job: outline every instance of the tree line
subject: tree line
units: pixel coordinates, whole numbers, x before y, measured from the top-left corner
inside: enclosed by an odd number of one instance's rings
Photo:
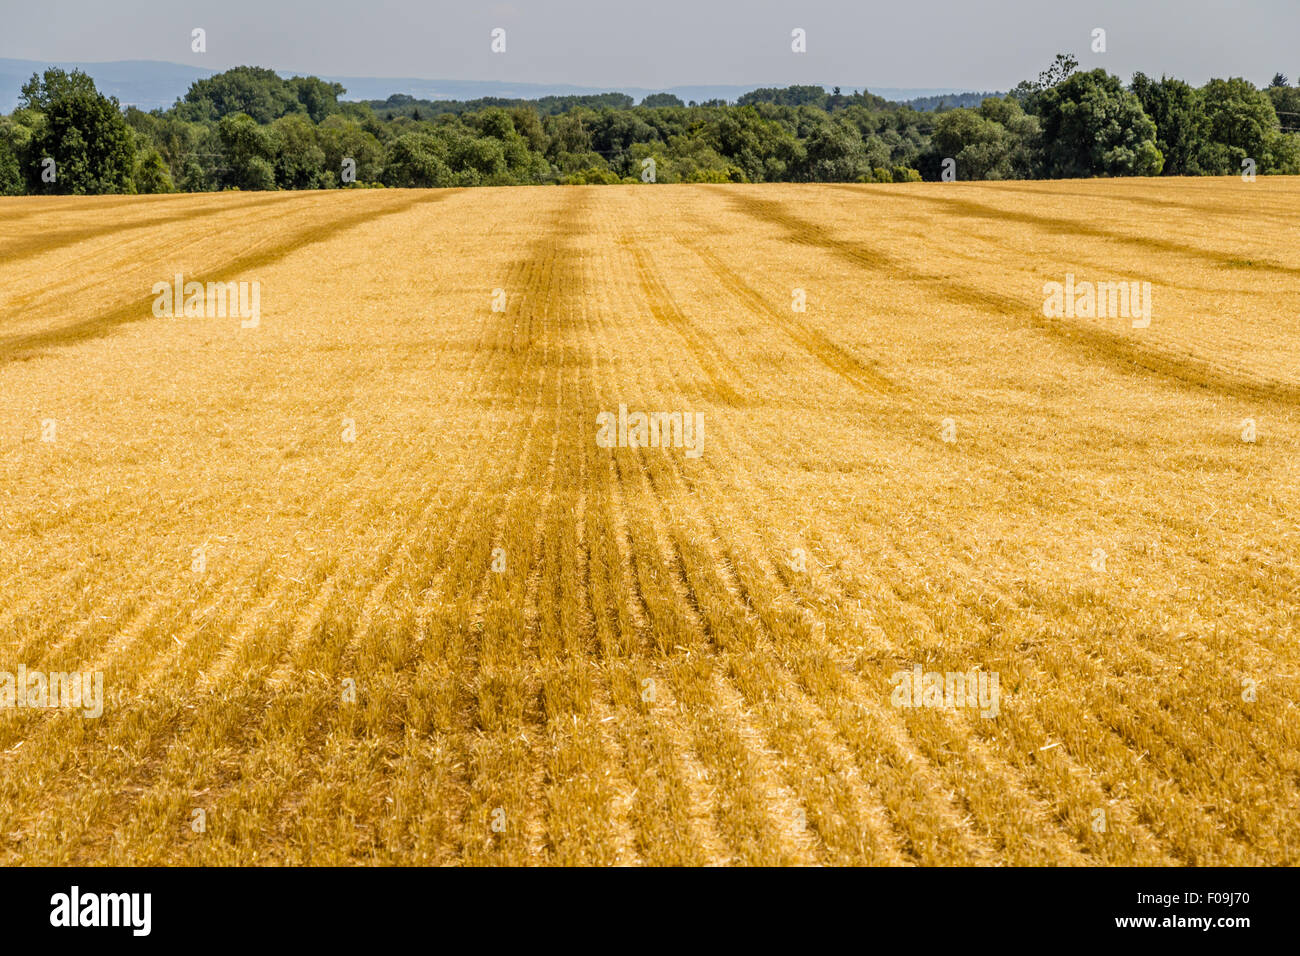
[[[900,182],[954,178],[980,180],[1108,176],[1225,175],[1251,168],[1262,174],[1300,174],[1300,91],[1280,72],[1264,90],[1241,78],[1213,79],[1198,88],[1166,75],[1157,80],[1137,72],[1128,84],[1103,70],[1079,71],[1076,59],[1060,54],[1049,68],[1004,95],[939,99],[929,111],[862,92],[807,86],[755,90],[732,102],[685,103],[671,94],[648,95],[638,106],[621,93],[522,100],[426,101],[399,94],[382,101],[342,102],[343,86],[313,77],[283,78],[270,69],[243,66],[197,81],[171,109],[145,112],[100,94],[89,75],[52,68],[24,83],[15,112],[0,118],[0,194],[77,194],[358,187],[432,187],[525,184],[642,182],[651,167],[655,182]]]

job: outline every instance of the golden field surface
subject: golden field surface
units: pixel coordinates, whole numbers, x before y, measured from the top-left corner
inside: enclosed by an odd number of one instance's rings
[[[1300,492],[1300,179],[1264,178],[982,184],[545,187],[0,200],[0,671],[103,673],[104,713],[15,706],[0,709],[0,864],[1300,864]],[[242,329],[239,318],[155,318],[152,287],[180,273],[188,279],[260,282],[260,326]],[[1153,321],[1044,317],[1044,283],[1077,280],[1151,282]],[[598,445],[597,416],[619,409],[703,414],[702,451]],[[915,668],[998,676],[999,708],[896,706],[894,675]]]

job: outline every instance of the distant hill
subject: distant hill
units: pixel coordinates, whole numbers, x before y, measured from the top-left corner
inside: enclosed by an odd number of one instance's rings
[[[666,90],[634,87],[600,88],[568,85],[408,78],[360,77],[314,74],[347,88],[345,99],[363,101],[387,100],[392,94],[404,94],[416,100],[476,100],[489,97],[532,100],[547,97],[589,96],[614,92],[630,96],[637,104],[650,93],[670,92],[685,102],[732,101],[764,84],[677,86]],[[184,95],[194,81],[221,71],[166,62],[141,60],[104,62],[38,61],[0,58],[0,113],[10,113],[16,106],[21,85],[34,73],[55,66],[68,70],[78,69],[92,76],[101,92],[117,97],[123,105],[134,105],[142,109],[168,108]],[[870,92],[887,100],[899,102],[942,98],[951,106],[964,96],[976,97],[975,104],[985,96],[948,88],[930,89],[871,87]],[[863,84],[842,86],[846,92],[864,89]],[[305,75],[297,71],[278,71],[282,76]]]

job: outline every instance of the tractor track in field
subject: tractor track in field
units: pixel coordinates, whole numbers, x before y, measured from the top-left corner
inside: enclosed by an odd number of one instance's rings
[[[799,319],[793,312],[788,315],[778,312],[737,273],[722,262],[718,256],[696,239],[687,243],[726,288],[749,306],[755,313],[764,316],[813,357],[858,388],[866,392],[887,395],[898,390],[898,386],[871,364],[827,337],[825,333],[810,323]]]
[[[246,280],[249,271],[270,266],[287,257],[352,229],[373,223],[385,217],[399,214],[426,203],[444,201],[454,190],[415,196],[391,207],[349,213],[322,224],[312,223],[263,248],[243,254],[212,268],[188,277],[187,281],[222,282]],[[127,303],[95,316],[81,319],[50,329],[0,338],[0,366],[8,362],[30,360],[51,349],[62,348],[106,335],[126,324],[153,319],[152,309],[154,298],[152,294],[147,298]]]
[[[304,571],[290,570],[277,576],[278,586],[255,605],[243,603],[230,604],[231,610],[236,616],[209,629],[206,644],[218,649],[218,657],[208,666],[216,668],[205,679],[220,686],[223,676],[234,662],[239,644],[256,639],[263,660],[268,662],[266,677],[271,680],[277,679],[265,652],[280,646],[290,660],[301,642],[314,628],[310,620],[295,629],[296,640],[284,643],[289,634],[282,634],[278,641],[274,639],[274,623],[269,616],[274,612],[279,622],[297,613],[296,608],[310,610],[307,603],[313,592],[295,586],[296,580],[304,580],[311,576]],[[169,746],[164,738],[157,737],[151,746],[158,759],[140,765],[139,772],[155,776],[162,772],[162,761],[168,751],[180,745],[186,728],[195,728],[199,714],[190,713],[179,720],[160,725],[158,732],[169,736],[172,742]],[[157,647],[148,652],[157,662],[149,675],[141,673],[141,679],[157,678],[179,662],[157,651],[171,649],[171,643],[162,643],[172,631],[155,625]],[[340,504],[355,495],[355,487],[349,482],[337,486],[329,497],[318,503],[314,514],[324,516],[335,512]],[[331,583],[328,570],[322,599],[317,597],[313,618],[319,622],[322,615],[335,615],[342,595],[328,590]],[[199,661],[207,660],[209,652],[198,646],[188,647],[189,663],[184,667],[201,686],[205,686],[197,671]],[[383,471],[370,484],[387,483],[404,472],[401,460],[388,460],[383,463]],[[112,642],[115,648],[105,648],[100,653],[101,658],[110,651],[117,656],[131,648],[131,637],[120,635]],[[139,782],[147,776],[130,783],[123,781],[123,793],[137,793],[136,800],[147,798],[147,786]],[[227,719],[235,712],[218,697],[205,704],[210,713],[223,710]],[[251,715],[260,702],[269,699],[269,695],[265,692],[246,697],[247,714]],[[226,603],[236,600],[243,588],[232,588],[229,583],[219,593]],[[259,570],[249,576],[255,579],[270,570],[273,559],[268,555]],[[376,574],[386,566],[388,558],[382,555],[372,563]],[[155,618],[165,610],[165,606],[154,604],[149,609]],[[388,556],[393,556],[402,545],[401,538],[391,544]],[[131,804],[123,803],[119,812],[129,814]],[[286,597],[294,593],[292,608],[285,604]],[[200,736],[192,737],[192,744],[202,740],[201,731],[196,731]],[[212,638],[223,641],[214,646]],[[227,634],[230,640],[223,640],[221,636]],[[336,410],[343,407],[341,398]],[[146,620],[139,627],[149,626]],[[183,607],[173,605],[182,613]],[[147,692],[139,688],[136,693]]]
[[[0,243],[0,260],[8,267],[24,261],[101,238],[124,239],[126,234],[183,223],[195,223],[202,229],[207,219],[224,214],[243,215],[252,210],[272,206],[305,205],[305,200],[317,197],[317,193],[308,192],[245,201],[236,206],[225,204],[196,211],[155,216],[125,223],[56,229],[45,233],[37,239]]]
[[[894,256],[857,241],[835,238],[819,225],[797,215],[778,202],[743,196],[731,198],[734,206],[756,219],[783,228],[789,242],[825,250],[859,267],[903,280],[924,289],[928,295],[953,305],[975,309],[985,314],[1023,323],[1078,351],[1082,357],[1101,361],[1117,371],[1151,376],[1185,388],[1214,392],[1228,398],[1285,405],[1300,405],[1300,384],[1256,380],[1218,368],[1207,361],[1141,345],[1129,337],[1079,323],[1044,318],[1037,302],[1029,302],[962,281],[953,276],[916,270]],[[1039,225],[1048,229],[1053,220],[1040,218]],[[960,215],[965,206],[949,206],[950,210]],[[969,203],[972,216],[980,212],[978,205]],[[1158,246],[1150,246],[1159,251],[1179,251]],[[1008,212],[1011,221],[1021,221]]]
[[[836,718],[803,694],[813,689],[795,675],[790,658],[779,650],[790,641],[789,624],[764,601],[757,601],[735,572],[736,552],[708,554],[706,560],[685,562],[680,538],[670,537],[670,545],[659,544],[670,552],[669,562],[699,628],[710,641],[719,657],[719,666],[731,671],[726,686],[728,694],[734,695],[733,714],[742,706],[755,706],[766,713],[769,701],[785,696],[809,713],[824,721],[830,719],[825,731],[835,735],[833,744],[829,738],[807,737],[809,729],[784,726],[778,716],[772,730],[762,731],[750,724],[747,737],[770,739],[769,734],[796,735],[798,745],[794,752],[809,754],[824,746],[847,748],[838,750],[840,766],[856,764],[854,773],[864,771],[873,797],[880,798],[870,765],[861,763],[862,751],[853,752],[854,740],[845,738]],[[886,817],[893,816],[894,846],[910,846],[905,824],[900,826],[897,801],[890,808],[880,801],[880,812],[863,814],[862,820],[871,815],[884,824]],[[746,658],[756,653],[750,642],[760,639],[767,645],[761,653],[768,660],[762,668],[737,670],[736,653]],[[695,485],[680,460],[672,455],[670,474],[683,484],[701,507],[709,498],[698,497]],[[643,449],[637,458],[657,500],[681,500],[679,495],[659,489]],[[702,535],[690,535],[689,540],[726,541],[727,530],[702,507],[709,529]],[[822,813],[813,817],[823,838],[836,839],[839,822],[821,806]],[[716,620],[711,627],[704,619],[703,607],[717,608],[717,596],[731,602],[726,617]],[[788,793],[777,801],[769,797],[768,805],[783,808],[776,818],[793,821],[794,794]],[[707,579],[719,573],[723,576],[709,585],[710,600],[702,602],[696,593],[695,579],[704,587]],[[840,800],[849,804],[865,805],[866,793],[853,794],[840,790]],[[804,788],[809,784],[807,771],[786,781],[792,786]],[[871,857],[885,853],[886,844],[877,833]],[[831,788],[842,786],[846,778],[833,773],[827,780]],[[758,630],[748,637],[742,636],[750,621],[757,622]],[[955,815],[946,826],[954,829]],[[737,631],[728,621],[739,622]],[[716,568],[720,571],[711,575],[709,568]],[[648,285],[656,289],[658,281]],[[721,638],[710,636],[715,631]]]
[[[1181,202],[1131,193],[1109,199],[1112,203],[1137,205],[1161,211],[1179,210],[1199,219],[1206,217],[1221,217],[1225,223],[1234,224],[1240,221],[1238,210],[1231,203],[1222,200],[1204,203]],[[1001,182],[998,187],[998,191],[1033,197],[1041,201],[1062,197],[1097,200],[1097,195],[1088,191],[1059,188],[1046,189],[1015,185],[1010,182]],[[1280,215],[1274,216],[1252,213],[1252,218],[1260,218],[1275,225],[1297,227],[1296,216]]]
[[[640,244],[629,238],[624,238],[623,243],[630,252],[646,304],[654,318],[674,329],[690,347],[697,361],[713,386],[718,399],[733,408],[743,408],[747,402],[731,383],[745,384],[744,376],[722,351],[713,338],[702,331],[686,317],[656,273],[648,251]]]
[[[1238,257],[1195,245],[1149,235],[1139,235],[1089,224],[1078,219],[1044,215],[1023,210],[992,206],[972,199],[949,196],[906,194],[875,190],[871,197],[924,202],[960,217],[1029,226],[1041,232],[1064,238],[1078,236],[1132,246],[1145,251],[1174,254],[1185,258],[1200,259],[1222,267],[1235,265]],[[1300,276],[1300,267],[1264,260],[1252,267],[1261,271],[1290,276]],[[864,193],[852,186],[838,186],[862,197]]]

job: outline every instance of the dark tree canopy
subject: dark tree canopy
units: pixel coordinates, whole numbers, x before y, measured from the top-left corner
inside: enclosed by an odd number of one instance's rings
[[[1034,78],[1005,95],[969,93],[893,103],[862,89],[797,86],[752,90],[733,104],[722,100],[685,104],[673,93],[651,93],[638,105],[621,93],[517,99],[423,100],[402,92],[368,103],[340,101],[344,88],[316,77],[284,78],[272,70],[244,65],[198,81],[170,110],[122,110],[83,73],[50,70],[23,85],[18,110],[0,120],[0,192],[139,192],[499,185],[533,183],[640,183],[652,168],[654,182],[905,182],[952,173],[960,180],[1146,175],[1237,174],[1249,159],[1261,173],[1300,173],[1300,92],[1279,72],[1264,90],[1241,79],[1216,79],[1198,88],[1168,76],[1155,80],[1137,72],[1128,86],[1102,69],[1079,73],[1077,58],[1062,53]],[[41,177],[46,159],[57,174],[49,183]]]
[[[1061,83],[1042,91],[1038,98],[1037,111],[1041,119],[1044,145],[1044,170],[1049,177],[1082,177],[1102,175],[1158,175],[1163,167],[1163,157],[1155,143],[1156,127],[1144,112],[1136,95],[1123,87],[1118,78],[1100,69],[1072,75]]]
[[[1164,175],[1194,175],[1200,172],[1200,154],[1207,144],[1208,124],[1200,91],[1179,80],[1167,77],[1155,82],[1139,72],[1133,76],[1132,88],[1143,110],[1156,126],[1157,134],[1156,143],[1164,159]]]
[[[293,113],[305,113],[317,124],[339,107],[336,99],[346,91],[340,84],[326,82],[315,77],[283,79],[273,70],[255,67],[241,66],[196,82],[174,109],[181,118],[191,121],[215,121],[236,113],[242,113],[263,124]]]
[[[22,87],[23,108],[33,114],[34,121],[20,158],[30,192],[65,194],[90,194],[132,192],[135,152],[133,136],[115,98],[101,96],[90,77],[78,71],[69,73],[53,68],[40,77],[35,75]]]

